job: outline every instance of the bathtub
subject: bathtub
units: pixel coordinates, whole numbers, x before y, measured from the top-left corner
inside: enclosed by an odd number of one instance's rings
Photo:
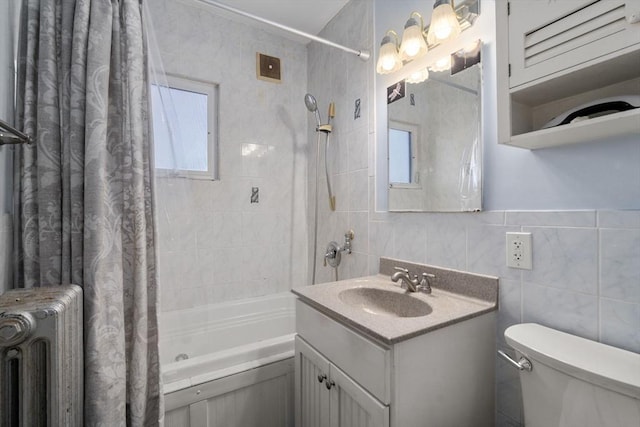
[[[164,313],[160,313],[160,356],[165,402],[165,426],[218,425],[208,421],[224,412],[226,419],[222,425],[235,426],[266,426],[264,419],[273,420],[274,427],[293,425],[293,365],[295,325],[295,297],[290,292]],[[216,408],[224,402],[224,409]]]

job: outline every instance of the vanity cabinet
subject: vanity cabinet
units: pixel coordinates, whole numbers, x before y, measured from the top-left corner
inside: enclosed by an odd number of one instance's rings
[[[296,369],[300,373],[297,382],[299,402],[296,425],[312,427],[346,427],[350,426],[365,427],[389,427],[389,407],[378,401],[327,359],[315,350],[300,337],[296,337],[295,346]]]
[[[297,299],[296,303],[295,382],[296,427],[439,427],[446,426],[467,427],[494,427],[495,310],[430,332],[397,342],[385,343],[354,329],[331,317],[312,305]],[[392,317],[384,322],[394,322]]]
[[[514,1],[496,0],[496,32],[499,142],[530,149],[601,140],[640,133],[640,108],[552,127],[544,128],[547,122],[566,111],[607,98],[640,94],[640,3],[636,0],[573,0],[551,1],[521,0]]]

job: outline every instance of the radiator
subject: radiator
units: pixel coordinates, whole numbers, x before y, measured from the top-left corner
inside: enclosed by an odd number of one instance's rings
[[[82,326],[83,308],[81,287],[74,285],[11,290],[0,296],[0,425],[13,427],[66,426],[83,426],[83,371]]]

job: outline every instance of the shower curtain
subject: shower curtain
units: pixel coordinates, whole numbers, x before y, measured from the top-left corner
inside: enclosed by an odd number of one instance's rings
[[[73,283],[81,285],[84,291],[85,426],[138,426],[157,425],[162,413],[159,373],[156,306],[157,297],[148,118],[147,79],[147,60],[140,0],[23,0],[18,75],[18,123],[26,133],[35,136],[36,144],[18,148],[15,167],[16,259],[16,286],[27,287]]]

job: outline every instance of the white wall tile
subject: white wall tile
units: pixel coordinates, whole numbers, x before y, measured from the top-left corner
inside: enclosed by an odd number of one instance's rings
[[[638,353],[640,353],[640,304],[631,303],[601,298],[600,314],[602,319],[601,324],[601,340],[603,343]]]
[[[506,225],[537,226],[575,227],[594,227],[596,224],[596,211],[506,211]]]
[[[349,171],[348,162],[349,164],[350,140],[351,133],[345,130],[341,129],[331,134],[329,148],[330,174],[342,174]],[[324,153],[325,147],[325,137],[321,136],[321,149]],[[322,171],[324,173],[323,163],[321,163]]]
[[[352,242],[353,250],[362,253],[369,253],[369,229],[368,212],[349,212],[349,229],[353,229],[355,236]],[[344,240],[339,244],[343,245]]]
[[[345,265],[349,266],[348,278],[355,278],[360,277],[367,276],[369,273],[369,256],[365,253],[358,252],[354,252],[350,255],[343,253],[343,261],[345,261]],[[348,277],[341,277],[341,280],[345,279]]]
[[[521,279],[521,270],[510,268],[506,266],[506,232],[519,231],[520,227],[494,226],[469,226],[467,237],[468,270],[474,272],[484,274],[497,275],[501,278],[510,279]]]
[[[602,296],[631,302],[640,303],[640,229],[625,230],[621,229],[600,229],[600,292]]]
[[[369,206],[368,201],[368,175],[366,169],[349,173],[349,211],[367,211]]]
[[[466,268],[466,255],[467,251],[466,226],[460,221],[455,219],[451,220],[445,215],[436,215],[427,224],[427,232],[426,261],[428,264],[463,270]]]
[[[640,228],[640,211],[617,211],[603,210],[598,212],[598,226],[604,228]]]
[[[369,233],[370,241],[369,250],[371,254],[378,257],[385,256],[389,257],[394,253],[393,238],[393,226],[391,223],[384,221],[372,221],[369,225]]]
[[[522,323],[522,285],[520,280],[499,279],[499,306],[497,330],[497,340],[504,346],[506,342],[504,336],[504,331],[510,326],[517,324]]]
[[[427,248],[427,229],[426,224],[416,221],[411,217],[407,216],[405,220],[404,218],[394,224],[393,236],[393,257],[399,259],[414,262],[425,263],[427,258],[426,250]]]
[[[523,270],[523,280],[541,285],[550,286],[596,295],[597,291],[597,267],[598,263],[597,250],[597,233],[596,229],[576,228],[531,228],[523,227],[523,231],[532,233],[533,270]]]
[[[523,298],[523,322],[535,322],[559,330],[594,340],[598,340],[598,305],[597,296],[538,285],[524,281],[522,286]]]
[[[361,129],[360,129],[347,133],[345,142],[348,146],[348,166],[349,171],[353,171],[366,169],[368,165],[368,134]]]

